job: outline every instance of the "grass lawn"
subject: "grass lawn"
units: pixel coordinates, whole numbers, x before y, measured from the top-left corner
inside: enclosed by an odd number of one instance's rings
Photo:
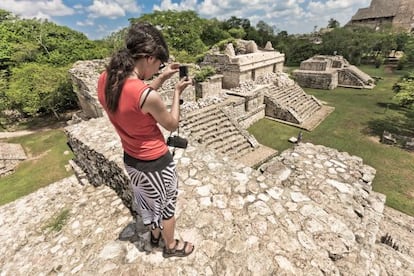
[[[382,67],[378,69],[371,66],[363,66],[359,68],[372,76],[378,76],[383,78],[373,90],[340,88],[333,90],[305,89],[306,93],[311,94],[328,105],[335,107],[335,111],[328,116],[316,129],[311,132],[303,131],[303,141],[323,145],[361,157],[365,163],[375,168],[377,172],[373,184],[373,189],[387,196],[387,205],[410,215],[414,216],[414,154],[398,148],[382,144],[379,141],[383,130],[414,136],[414,111],[398,107],[393,100],[392,86],[399,78],[402,72],[384,72]],[[287,140],[292,136],[298,136],[299,129],[264,118],[249,128],[249,132],[253,134],[260,143],[281,151],[293,146]]]
[[[18,198],[33,192],[40,188],[51,184],[74,173],[71,171],[66,171],[65,166],[73,156],[66,143],[67,138],[63,131],[59,129],[52,129],[54,130],[42,131],[17,138],[8,139],[7,142],[21,144],[26,152],[28,159],[21,163],[13,174],[0,178],[0,205],[13,201]]]

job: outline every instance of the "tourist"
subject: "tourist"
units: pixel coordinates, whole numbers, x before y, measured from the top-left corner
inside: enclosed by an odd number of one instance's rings
[[[157,123],[169,131],[174,131],[179,125],[179,104],[180,96],[184,89],[192,83],[191,79],[183,78],[176,83],[172,98],[172,104],[169,112],[164,102],[156,91],[166,80],[179,71],[179,63],[171,63],[148,85],[143,81],[150,79],[161,70],[169,59],[169,51],[161,32],[148,23],[139,22],[130,26],[125,41],[125,47],[113,55],[105,71],[101,75],[98,82],[98,98],[115,128],[120,138],[124,152],[124,163],[131,180],[131,187],[144,224],[150,227],[150,238],[152,246],[158,246],[161,235],[164,241],[163,257],[167,258],[175,256],[184,257],[192,253],[195,245],[174,238],[175,226],[175,211],[177,196],[177,184],[178,178],[174,161]]]

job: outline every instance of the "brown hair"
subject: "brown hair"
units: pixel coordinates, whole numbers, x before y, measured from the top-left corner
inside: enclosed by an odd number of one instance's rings
[[[107,77],[105,89],[105,97],[108,110],[112,112],[116,112],[124,83],[127,78],[133,71],[137,60],[146,56],[153,56],[162,61],[160,62],[167,62],[169,58],[169,54],[168,47],[162,34],[160,31],[150,24],[146,22],[138,22],[130,26],[125,41],[125,47],[114,54],[111,59],[106,69],[107,73]]]

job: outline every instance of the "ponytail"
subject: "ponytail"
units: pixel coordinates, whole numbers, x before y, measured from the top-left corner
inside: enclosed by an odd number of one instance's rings
[[[108,110],[112,112],[116,112],[118,105],[122,89],[125,81],[133,70],[135,65],[134,59],[126,48],[124,48],[115,53],[112,57],[107,67],[107,76],[105,90],[105,95],[106,103]]]
[[[159,59],[163,62],[167,62],[169,57],[169,53],[167,45],[161,32],[149,23],[145,22],[138,22],[131,25],[128,31],[125,41],[125,48],[117,52],[113,55],[107,68],[107,76],[105,90],[105,96],[107,108],[110,112],[116,112],[118,107],[119,101],[124,83],[127,78],[133,71],[137,60],[145,56],[153,56]]]

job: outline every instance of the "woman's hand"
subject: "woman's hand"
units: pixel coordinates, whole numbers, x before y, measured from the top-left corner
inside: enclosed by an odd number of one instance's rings
[[[175,87],[176,91],[180,92],[179,93],[180,96],[182,92],[183,92],[185,88],[192,84],[192,79],[188,77],[187,78],[183,78],[176,83]]]
[[[166,78],[164,79],[169,79],[171,76],[179,71],[179,68],[180,64],[178,63],[172,63],[166,66],[166,67],[161,74],[161,77]]]

